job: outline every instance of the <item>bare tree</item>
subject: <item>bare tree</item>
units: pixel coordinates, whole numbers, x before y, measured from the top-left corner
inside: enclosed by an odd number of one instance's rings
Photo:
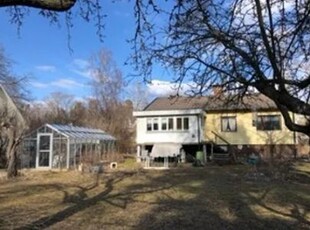
[[[143,110],[151,100],[151,97],[149,91],[145,89],[145,86],[140,83],[140,82],[135,84],[131,84],[130,88],[129,88],[127,93],[128,97],[132,103],[133,109],[136,111]]]
[[[134,43],[135,51],[133,58],[135,64],[147,78],[151,76],[153,63],[159,63],[175,71],[177,77],[173,80],[178,83],[191,82],[193,94],[206,94],[212,84],[222,84],[226,90],[238,89],[241,95],[247,92],[249,88],[254,88],[275,102],[282,114],[286,125],[290,130],[301,132],[310,136],[310,124],[297,124],[290,113],[295,113],[310,116],[309,100],[310,96],[310,75],[304,68],[309,65],[310,49],[310,0],[304,0],[200,0],[192,1],[175,1],[158,4],[160,1],[136,1],[135,9],[137,25]]]
[[[98,127],[112,134],[118,139],[119,145],[121,151],[128,151],[133,143],[133,129],[131,128],[132,122],[132,103],[122,101],[122,94],[124,94],[124,84],[122,74],[118,67],[116,65],[112,58],[112,54],[108,51],[104,49],[93,55],[90,61],[90,70],[92,74],[92,79],[90,83],[93,93],[94,99],[89,101],[89,117],[88,122],[92,122],[91,126]]]
[[[103,40],[104,20],[105,16],[102,11],[102,3],[98,0],[32,0],[2,0],[0,3],[0,8],[7,8],[7,12],[10,16],[10,22],[17,25],[18,30],[21,26],[25,17],[29,15],[29,9],[32,8],[37,10],[38,14],[44,18],[48,19],[50,23],[60,25],[63,21],[68,31],[68,37],[70,40],[70,30],[73,26],[72,19],[75,17],[81,17],[84,21],[88,22],[92,22],[97,29],[97,34],[100,40]]]
[[[92,79],[90,83],[95,98],[101,103],[101,107],[106,108],[111,104],[115,104],[119,101],[122,90],[124,86],[123,78],[122,74],[120,70],[117,66],[113,59],[110,51],[103,49],[97,53],[93,55],[90,59],[90,71],[92,74]]]
[[[74,102],[74,96],[72,95],[60,92],[55,92],[50,94],[50,95],[46,100],[46,118],[47,122],[53,123],[64,124],[69,123],[71,122],[70,115],[70,111],[73,106]]]
[[[77,126],[85,126],[86,123],[87,125],[87,110],[86,103],[79,101],[75,101],[71,109],[70,110],[70,117],[72,124],[76,125]]]

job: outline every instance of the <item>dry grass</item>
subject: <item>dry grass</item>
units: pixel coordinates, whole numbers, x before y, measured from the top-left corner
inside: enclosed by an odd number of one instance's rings
[[[244,176],[249,169],[244,166],[208,166],[204,168],[194,168],[186,166],[165,171],[146,171],[139,169],[136,164],[127,161],[116,170],[107,172],[98,176],[90,174],[74,172],[43,172],[25,171],[23,176],[13,181],[0,181],[0,229],[155,229],[310,229],[310,184],[291,181],[287,182],[258,180],[254,181],[247,181]],[[297,165],[298,170],[308,173],[309,163],[304,165]]]

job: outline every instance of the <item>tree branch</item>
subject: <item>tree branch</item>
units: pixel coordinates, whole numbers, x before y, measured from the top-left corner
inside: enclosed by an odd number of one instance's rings
[[[1,1],[0,2],[0,7],[19,6],[23,6],[36,8],[54,11],[57,11],[62,12],[67,11],[74,6],[77,1],[78,0],[3,0]]]
[[[260,29],[261,36],[270,62],[274,72],[274,74],[276,77],[280,77],[281,76],[281,72],[279,69],[275,55],[275,52],[270,46],[266,32],[263,19],[262,10],[261,4],[259,0],[255,0],[256,4],[256,11],[258,20],[258,24]],[[272,43],[272,45],[274,49],[274,45]]]

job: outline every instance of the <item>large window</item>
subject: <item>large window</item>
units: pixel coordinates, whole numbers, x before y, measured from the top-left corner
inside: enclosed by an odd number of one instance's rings
[[[236,132],[237,130],[237,126],[236,117],[234,116],[224,116],[226,117],[221,117],[221,131],[224,132]]]
[[[281,130],[281,120],[280,115],[260,115],[262,116],[257,116],[257,120],[256,124],[257,130],[271,131],[274,130]]]
[[[157,118],[147,118],[147,122],[146,127],[147,131],[158,131],[159,129],[159,119]]]
[[[178,117],[177,119],[176,117],[177,125],[177,130],[189,130],[189,118],[187,117]]]
[[[156,117],[158,118],[147,118],[146,123],[146,130],[149,131],[175,131],[173,130],[181,131],[185,131],[189,130],[189,118],[187,117],[164,117],[160,118]]]

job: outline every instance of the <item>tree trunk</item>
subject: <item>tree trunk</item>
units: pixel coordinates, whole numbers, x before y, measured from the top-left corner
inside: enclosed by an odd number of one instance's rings
[[[13,145],[11,149],[8,151],[10,151],[9,154],[8,162],[7,173],[7,178],[12,178],[17,176],[18,175],[17,164],[17,153],[16,149],[17,145]]]
[[[17,159],[18,161],[17,154],[17,148],[20,141],[18,140],[21,138],[17,138],[16,135],[14,128],[10,128],[7,130],[8,134],[8,138],[7,155],[8,162],[7,173],[7,178],[10,178],[15,177],[18,175],[17,164]]]

